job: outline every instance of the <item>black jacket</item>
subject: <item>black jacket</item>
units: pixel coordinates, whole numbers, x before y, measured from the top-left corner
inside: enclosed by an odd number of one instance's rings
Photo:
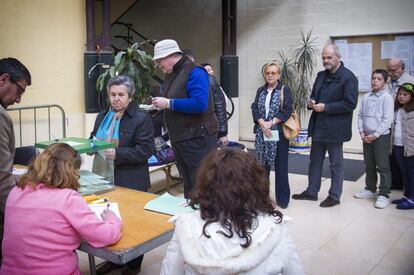
[[[292,113],[293,108],[292,107],[292,95],[290,90],[289,87],[285,86],[284,89],[284,93],[283,106],[275,116],[275,117],[279,118],[282,122],[284,122],[289,119]],[[258,109],[258,102],[260,93],[264,90],[267,90],[267,84],[263,85],[263,86],[259,87],[256,93],[255,99],[251,106],[252,114],[253,115],[254,127],[253,132],[256,133],[256,132],[259,127],[258,120],[264,117],[261,117]],[[281,90],[283,84],[279,82],[275,89],[272,92],[272,97],[276,90]],[[279,124],[277,128],[281,132],[281,128]]]
[[[325,111],[320,113],[313,111],[309,122],[308,133],[315,141],[338,143],[349,141],[352,136],[352,114],[357,105],[358,95],[358,82],[356,77],[351,71],[344,67],[343,62],[333,75],[327,70],[319,72],[315,81],[310,98],[316,101],[316,103],[325,103]]]
[[[228,132],[227,116],[226,109],[226,101],[223,93],[221,89],[214,76],[210,75],[209,76],[210,91],[211,89],[213,94],[214,100],[214,104],[215,112],[218,122],[218,138],[222,137],[227,136]]]
[[[126,187],[142,191],[148,190],[150,186],[150,180],[148,168],[148,158],[155,153],[153,126],[150,118],[148,115],[138,111],[136,102],[131,102],[124,113],[121,119],[119,133],[119,147],[115,149],[116,153],[114,177],[115,185]],[[98,114],[91,137],[94,136],[108,110]]]

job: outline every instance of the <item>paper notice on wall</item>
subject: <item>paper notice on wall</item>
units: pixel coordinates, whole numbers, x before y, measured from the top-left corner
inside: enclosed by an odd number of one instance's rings
[[[395,41],[381,41],[381,59],[390,59],[396,56],[396,52],[397,52],[396,48],[396,44]]]
[[[372,43],[352,43],[348,44],[342,42],[338,44],[335,42],[338,47],[341,54],[341,59],[344,63],[344,65],[354,73],[358,80],[358,91],[371,91],[371,85],[372,61]]]
[[[405,70],[411,74],[412,76],[414,72],[414,36],[398,36],[394,39],[396,39],[396,41],[405,41],[405,43],[408,43],[408,47],[407,52],[404,52],[404,45],[401,45],[401,49],[402,53],[398,53],[398,54],[402,54],[398,56],[403,59],[406,65]],[[404,57],[404,53],[408,53],[408,57]]]
[[[341,59],[343,60],[347,60],[348,58],[348,47],[347,40],[343,39],[341,40],[337,40],[335,41],[335,45],[337,46],[339,51],[341,55]]]

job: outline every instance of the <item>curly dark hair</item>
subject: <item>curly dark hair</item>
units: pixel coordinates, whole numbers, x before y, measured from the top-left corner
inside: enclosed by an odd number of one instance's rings
[[[257,216],[263,214],[267,214],[275,217],[275,223],[281,223],[283,214],[275,208],[275,204],[270,200],[269,193],[269,182],[264,168],[260,165],[252,154],[239,149],[224,148],[210,152],[202,162],[198,172],[196,185],[194,190],[190,195],[191,200],[190,205],[193,209],[199,209],[201,218],[206,221],[204,225],[202,234],[210,238],[206,231],[206,227],[210,224],[217,222],[221,224],[224,229],[216,232],[229,238],[233,238],[233,231],[241,238],[246,240],[240,245],[246,249],[251,243],[251,231],[257,223]]]

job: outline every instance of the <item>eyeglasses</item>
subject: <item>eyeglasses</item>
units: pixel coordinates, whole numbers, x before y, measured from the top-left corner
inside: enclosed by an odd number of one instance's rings
[[[18,95],[21,96],[25,91],[25,89],[12,78],[10,78],[10,81],[17,86],[18,90]]]
[[[386,70],[390,73],[393,73],[397,71],[401,68],[401,65],[398,66],[398,67],[390,69],[388,69]]]

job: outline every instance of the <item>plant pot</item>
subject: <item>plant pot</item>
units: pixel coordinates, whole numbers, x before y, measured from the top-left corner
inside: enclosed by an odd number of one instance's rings
[[[289,146],[289,150],[298,152],[302,152],[309,151],[310,149],[310,143],[308,139],[308,130],[306,129],[301,129],[301,130],[298,136],[290,141]]]

